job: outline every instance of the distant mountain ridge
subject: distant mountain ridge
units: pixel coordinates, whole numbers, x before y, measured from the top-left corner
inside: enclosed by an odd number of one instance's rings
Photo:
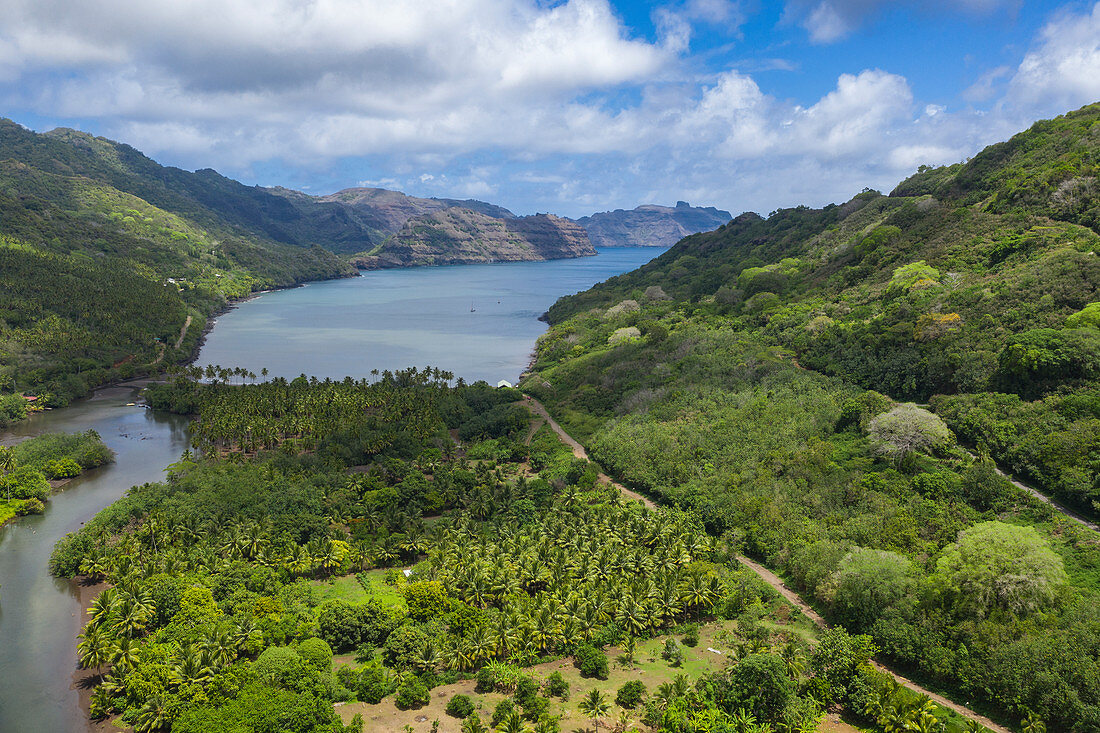
[[[498,218],[468,208],[453,206],[407,220],[402,229],[373,251],[352,257],[352,263],[363,269],[376,269],[388,267],[517,261],[534,261],[596,255],[583,228],[571,220],[547,214],[520,217]]]
[[[639,206],[632,210],[618,210],[598,213],[578,219],[577,223],[584,227],[594,246],[612,247],[621,246],[643,246],[670,247],[688,235],[714,230],[732,220],[730,212],[711,207],[694,207],[683,201],[678,201],[675,207],[670,207],[650,204]]]

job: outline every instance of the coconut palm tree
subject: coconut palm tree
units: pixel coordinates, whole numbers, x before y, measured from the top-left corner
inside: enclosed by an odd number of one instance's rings
[[[593,688],[579,703],[579,709],[583,714],[592,719],[594,728],[598,729],[600,725],[600,719],[606,715],[610,707],[606,695],[597,688]]]
[[[149,698],[140,711],[134,726],[135,733],[153,733],[157,731],[166,730],[172,725],[164,699],[161,695],[157,694]]]
[[[1046,733],[1047,728],[1044,722],[1034,712],[1029,711],[1027,716],[1022,722],[1022,727],[1023,733]]]
[[[79,663],[82,668],[88,668],[95,667],[97,675],[102,680],[102,666],[110,661],[112,649],[112,643],[109,637],[98,626],[85,631],[81,636],[81,640],[78,644]]]
[[[484,724],[478,714],[474,712],[464,719],[460,733],[490,733],[488,728]]]

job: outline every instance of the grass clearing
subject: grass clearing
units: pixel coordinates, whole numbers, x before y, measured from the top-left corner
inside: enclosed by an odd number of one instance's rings
[[[389,570],[381,569],[311,581],[310,582],[320,602],[331,600],[341,600],[352,604],[363,603],[373,597],[380,601],[384,606],[395,606],[406,609],[405,600],[399,588],[385,582],[385,577]]]
[[[699,625],[699,643],[694,647],[682,646],[685,661],[681,667],[674,667],[660,657],[666,640],[673,637],[680,643],[682,635],[664,635],[637,642],[634,665],[628,665],[618,661],[624,652],[615,646],[606,650],[609,661],[608,680],[583,678],[570,657],[526,668],[527,674],[543,683],[556,670],[569,683],[570,700],[551,699],[550,715],[560,716],[561,730],[589,729],[592,722],[579,711],[579,704],[584,695],[593,688],[599,688],[613,705],[605,723],[617,719],[622,710],[614,701],[617,691],[628,681],[639,680],[644,684],[648,695],[663,683],[671,682],[682,673],[692,682],[702,674],[722,669],[729,663],[731,642],[736,639],[737,621],[725,621]],[[398,711],[391,695],[376,705],[358,702],[339,705],[336,710],[346,723],[357,713],[363,716],[365,733],[385,733],[402,730],[406,724],[418,733],[431,731],[433,721],[439,720],[439,733],[459,733],[462,721],[445,714],[447,701],[457,694],[468,695],[487,726],[497,703],[511,696],[499,692],[476,693],[473,679],[433,688],[429,705],[417,710]],[[627,713],[638,725],[642,711],[642,706]],[[803,634],[805,630],[792,626],[779,626],[783,631]],[[824,729],[838,733],[858,730],[849,726]],[[720,653],[711,652],[709,648],[717,649]]]

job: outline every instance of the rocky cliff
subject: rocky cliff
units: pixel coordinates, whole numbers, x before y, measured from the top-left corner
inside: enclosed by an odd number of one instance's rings
[[[693,207],[681,200],[673,207],[654,205],[644,205],[631,210],[619,210],[598,213],[580,219],[576,222],[584,227],[593,245],[609,247],[620,246],[646,246],[669,247],[690,234],[716,229],[731,220],[731,213],[711,207]]]
[[[515,261],[535,261],[596,255],[584,229],[573,221],[548,214],[501,218],[458,206],[452,206],[407,220],[401,230],[373,250],[354,257],[352,263],[364,269],[395,267]]]
[[[285,188],[278,187],[267,190],[290,203],[298,215],[309,222],[315,235],[321,237],[320,243],[327,248],[347,254],[368,251],[379,246],[388,238],[400,232],[408,221],[450,208],[461,207],[495,218],[513,218],[514,214],[505,208],[481,201],[415,197],[396,191],[378,188],[349,188],[324,196],[314,196]]]

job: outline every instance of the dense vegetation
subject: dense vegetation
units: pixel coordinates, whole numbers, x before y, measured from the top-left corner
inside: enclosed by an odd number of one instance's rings
[[[868,191],[842,205],[743,215],[715,232],[691,236],[646,266],[555,304],[548,315],[555,327],[540,341],[535,371],[521,386],[549,404],[600,463],[629,485],[697,515],[711,533],[728,533],[745,552],[784,572],[836,622],[872,637],[884,656],[928,681],[1013,718],[1034,712],[1054,730],[1083,731],[1100,729],[1100,674],[1095,535],[1027,497],[997,475],[990,460],[973,457],[955,443],[955,436],[1068,503],[1092,511],[1100,497],[1100,338],[1096,168],[1100,149],[1100,104],[1037,126],[959,166],[923,170],[888,196]],[[893,399],[929,400],[934,413]]]
[[[277,380],[259,385],[198,384],[182,378],[152,391],[151,400],[199,415],[194,435],[206,458],[188,454],[170,468],[167,482],[138,487],[57,546],[50,566],[57,575],[83,574],[110,584],[93,602],[79,648],[81,665],[95,672],[92,716],[118,715],[138,731],[335,731],[360,729],[362,718],[340,721],[332,703],[349,701],[417,709],[457,679],[475,677],[477,697],[501,698],[491,717],[464,694],[447,700],[447,714],[464,719],[463,730],[556,731],[571,692],[561,673],[542,675],[529,666],[563,655],[572,657],[584,686],[570,709],[598,722],[616,702],[623,719],[666,731],[754,730],[763,733],[814,730],[826,704],[842,704],[861,720],[923,721],[926,730],[942,730],[934,706],[898,688],[865,664],[873,651],[870,639],[833,631],[812,648],[787,607],[753,574],[739,568],[723,538],[708,534],[692,513],[627,504],[544,426],[532,435],[516,390],[449,384],[446,372],[412,370],[382,376],[376,383]],[[637,651],[652,637],[668,682],[608,688],[610,644],[626,650],[616,665],[638,669]],[[688,667],[700,638],[700,621],[713,623],[738,664]],[[334,662],[334,654],[354,654],[354,661]],[[468,436],[456,446],[450,431]]]
[[[24,441],[12,447],[0,446],[0,525],[17,516],[41,513],[52,487],[81,474],[84,470],[98,467],[113,460],[113,454],[94,430],[82,433],[68,434],[61,433],[45,434]]]
[[[207,317],[230,299],[244,296],[255,290],[350,274],[351,268],[334,255],[316,247],[295,247],[267,239],[262,232],[243,229],[194,187],[176,186],[181,178],[203,176],[161,167],[127,147],[77,134],[38,135],[9,122],[0,120],[0,394],[0,399],[24,391],[41,395],[43,404],[62,405],[97,385],[147,370],[157,363],[176,363],[192,355]],[[0,420],[20,417],[20,412],[3,405]]]

